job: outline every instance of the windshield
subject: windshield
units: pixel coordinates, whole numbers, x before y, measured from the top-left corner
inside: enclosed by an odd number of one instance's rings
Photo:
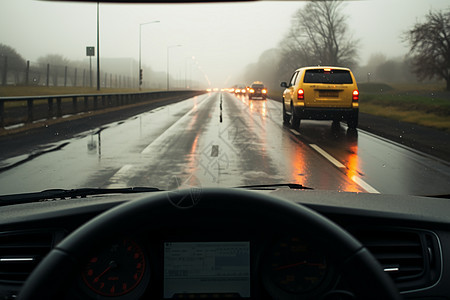
[[[0,3],[0,195],[41,191],[48,189],[153,187],[165,190],[196,187],[232,187],[253,185],[298,184],[318,190],[392,194],[435,195],[450,194],[450,86],[449,35],[450,6],[447,0],[298,1],[174,4],[101,3],[7,0]],[[249,88],[262,87],[265,91],[256,93]],[[307,67],[327,66],[320,69],[307,70]],[[318,88],[317,83],[329,83]]]

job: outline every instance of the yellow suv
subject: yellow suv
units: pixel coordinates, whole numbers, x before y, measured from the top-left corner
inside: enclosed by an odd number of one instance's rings
[[[285,124],[289,124],[293,128],[298,128],[300,124],[301,119],[326,120],[332,120],[336,122],[342,121],[346,121],[349,128],[353,129],[357,127],[358,123],[359,103],[359,91],[354,77],[350,69],[339,67],[329,67],[317,66],[315,67],[305,67],[297,69],[292,76],[289,83],[282,82],[280,86],[285,87],[283,94],[283,120]]]

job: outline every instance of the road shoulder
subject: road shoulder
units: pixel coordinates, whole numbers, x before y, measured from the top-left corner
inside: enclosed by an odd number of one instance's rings
[[[364,113],[359,113],[359,128],[382,137],[425,153],[436,157],[448,162],[450,162],[450,133],[448,132],[410,123],[402,122],[391,119]]]

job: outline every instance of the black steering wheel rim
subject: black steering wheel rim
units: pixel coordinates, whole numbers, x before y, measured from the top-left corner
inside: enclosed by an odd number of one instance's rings
[[[149,228],[161,226],[161,222],[169,216],[173,219],[186,217],[195,218],[206,216],[211,217],[230,215],[238,218],[250,215],[257,215],[262,219],[267,218],[273,222],[283,222],[291,226],[297,226],[299,230],[307,228],[312,235],[320,236],[334,246],[333,252],[345,266],[341,273],[352,281],[358,281],[352,286],[356,295],[360,295],[366,299],[400,299],[399,294],[391,279],[382,270],[375,258],[352,236],[336,224],[317,213],[303,206],[259,192],[236,189],[212,188],[199,190],[190,189],[167,192],[160,192],[132,201],[120,205],[99,215],[79,228],[69,235],[51,251],[35,269],[24,284],[19,295],[19,299],[36,299],[36,295],[44,299],[60,299],[68,287],[79,275],[79,271],[91,249],[99,246],[106,241],[137,228]]]

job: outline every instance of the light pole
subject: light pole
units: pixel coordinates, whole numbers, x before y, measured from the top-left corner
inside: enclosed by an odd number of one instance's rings
[[[180,47],[183,45],[169,45],[171,46],[167,46],[167,71],[166,69],[167,77],[167,90],[169,90],[169,49],[172,48],[176,47]]]
[[[157,20],[156,21],[152,21],[144,23],[140,23],[139,26],[139,75],[139,90],[141,90],[141,87],[143,79],[143,71],[141,65],[141,30],[143,25],[145,25],[154,23],[158,23],[161,21]]]
[[[97,2],[97,89],[99,92],[100,88],[100,59],[99,42],[99,2]]]

